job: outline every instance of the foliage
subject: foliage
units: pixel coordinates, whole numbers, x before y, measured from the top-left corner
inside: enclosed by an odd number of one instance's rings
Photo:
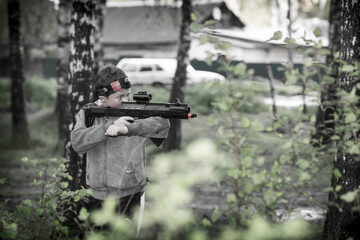
[[[32,185],[38,187],[40,198],[38,201],[29,199],[22,200],[20,204],[16,206],[15,210],[10,212],[6,206],[7,200],[0,205],[1,218],[0,225],[1,232],[0,235],[1,239],[70,239],[69,234],[69,230],[66,224],[66,217],[70,212],[74,212],[77,203],[81,200],[86,200],[88,193],[85,189],[74,191],[70,191],[66,180],[72,178],[66,171],[65,165],[66,159],[60,159],[52,158],[44,164],[40,164],[38,160],[29,160],[26,156],[21,161],[28,167],[36,168],[38,171],[38,177],[34,179]],[[5,179],[2,179],[1,184],[4,184]]]
[[[290,212],[300,204],[316,205],[308,188],[315,187],[316,178],[327,173],[337,150],[341,150],[348,154],[359,155],[357,135],[360,129],[357,91],[360,89],[358,82],[353,90],[336,92],[336,100],[319,102],[321,109],[333,108],[337,110],[332,121],[335,125],[334,129],[323,129],[332,133],[331,138],[337,146],[322,144],[322,140],[311,138],[315,131],[316,114],[314,109],[306,108],[305,104],[294,110],[280,109],[276,119],[256,96],[267,96],[266,82],[254,82],[245,62],[233,65],[226,53],[231,50],[231,45],[208,36],[201,35],[204,42],[209,41],[214,44],[216,49],[224,53],[221,57],[209,54],[208,61],[217,57],[227,75],[226,83],[210,83],[192,86],[187,90],[186,102],[198,112],[205,116],[208,129],[215,129],[216,135],[214,141],[206,139],[199,140],[190,144],[182,151],[155,156],[148,171],[151,182],[147,189],[147,203],[141,236],[142,239],[303,239],[309,239],[316,234],[311,224],[299,219],[295,219],[279,222],[278,210],[286,210]],[[58,238],[66,238],[68,233],[62,221],[66,208],[61,208],[67,202],[70,206],[85,194],[82,190],[69,197],[72,193],[66,190],[66,184],[59,181],[48,184],[43,179],[39,187],[47,189],[39,202],[25,200],[12,212],[7,211],[3,203],[1,207],[2,232],[9,238],[17,238],[21,235],[40,233],[44,227],[53,229],[51,237]],[[354,82],[359,80],[359,63],[350,64],[340,61],[337,53],[330,66],[325,66],[320,60],[331,53],[322,46],[321,41],[308,40],[305,36],[300,40],[308,44],[304,47],[296,49],[306,58],[302,69],[294,69],[291,64],[282,64],[287,81],[280,91],[290,95],[295,92],[307,95],[320,95],[334,83],[341,86],[339,76],[333,77],[333,66],[338,64],[340,72],[351,73]],[[110,200],[105,202],[102,209],[90,213],[83,207],[78,216],[80,229],[85,232],[86,239],[118,239],[120,235],[125,239],[136,239],[136,224],[129,222],[114,212],[116,202]],[[195,216],[192,210],[195,196],[192,189],[209,183],[221,189],[225,203],[212,208],[210,216]],[[166,102],[169,94],[165,89],[148,88],[148,92],[152,93],[154,102]],[[358,198],[358,188],[338,196],[345,202],[355,202]],[[36,230],[29,233],[21,225],[20,219]],[[337,168],[328,174],[340,179],[343,175]],[[194,26],[195,30],[201,34],[202,28],[212,26],[209,22],[203,25]],[[334,188],[323,189],[339,195],[340,185]],[[40,102],[50,99],[49,94],[35,99]],[[296,44],[298,39],[285,39],[285,43]],[[278,40],[284,37],[279,32],[272,38]],[[29,93],[34,94],[41,87],[35,87]],[[42,169],[41,176],[52,176]],[[320,31],[316,30],[313,34],[320,36]],[[133,87],[133,93],[139,90]],[[300,197],[306,200],[300,203]]]
[[[177,152],[162,154],[156,157],[149,170],[149,175],[153,182],[147,187],[146,195],[148,204],[146,208],[140,239],[236,239],[303,239],[311,233],[309,230],[309,224],[301,220],[293,220],[280,224],[272,224],[260,216],[254,217],[250,224],[251,228],[240,233],[230,225],[219,233],[215,235],[211,235],[209,230],[213,227],[212,224],[220,218],[222,214],[221,210],[216,208],[210,220],[206,218],[202,219],[198,219],[191,210],[191,205],[195,199],[191,188],[197,185],[213,183],[218,181],[220,176],[215,174],[214,168],[219,165],[219,161],[224,161],[224,156],[218,152],[217,148],[213,142],[207,139],[199,139],[191,144],[181,152]],[[114,209],[117,203],[113,200],[107,200],[102,209],[90,213],[85,209],[81,209],[80,218],[85,222],[92,222],[98,226],[109,224],[109,229],[92,229],[92,231],[87,233],[86,239],[90,240],[109,239],[118,239],[120,235],[125,239],[136,239],[136,224],[131,224],[122,217],[115,213]]]
[[[54,78],[45,80],[40,78],[27,78],[25,84],[25,93],[27,104],[27,111],[33,112],[48,108],[52,108],[54,106],[56,98],[56,81]],[[0,100],[0,110],[5,111],[9,111],[11,106],[11,83],[10,79],[6,78],[2,78],[0,81],[0,93],[1,91]]]
[[[31,49],[40,49],[44,50],[49,43],[56,43],[56,18],[53,16],[56,16],[55,8],[53,3],[49,1],[25,0],[20,0],[21,22],[21,31],[24,41],[24,46],[27,51]],[[0,46],[7,46],[9,39],[8,21],[7,6],[7,1],[0,1],[0,25],[2,30],[0,33]],[[8,56],[8,48],[4,48],[5,52],[3,52],[0,56]],[[52,50],[55,52],[55,49]]]

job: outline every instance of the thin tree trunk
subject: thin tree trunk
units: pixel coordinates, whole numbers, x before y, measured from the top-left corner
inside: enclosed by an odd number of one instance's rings
[[[180,32],[180,39],[178,52],[177,57],[177,67],[171,92],[170,102],[175,102],[175,98],[182,102],[184,101],[187,76],[187,67],[190,63],[189,56],[189,52],[191,41],[191,31],[190,27],[191,23],[191,19],[190,15],[192,10],[191,0],[183,0],[182,7],[182,22]],[[170,121],[171,126],[169,132],[168,138],[164,143],[164,149],[167,151],[178,149],[180,149],[181,145],[181,120],[175,119]]]
[[[20,29],[21,25],[20,18],[20,5],[18,0],[8,0],[8,9],[9,31],[9,36],[11,67],[11,101],[12,123],[12,131],[13,143],[16,145],[23,144],[27,144],[29,137],[28,127],[26,115],[26,104],[24,88],[25,81],[24,77],[23,68],[23,47],[21,43],[21,36]]]
[[[324,228],[323,240],[351,239],[360,239],[360,221],[359,206],[357,201],[347,202],[340,197],[347,192],[357,190],[360,184],[360,166],[359,155],[354,155],[344,152],[340,146],[333,164],[334,170],[336,169],[341,173],[341,177],[333,175],[331,181],[333,189],[340,185],[341,190],[337,192],[334,189],[329,196],[329,205]],[[341,2],[340,32],[341,40],[340,58],[347,63],[352,64],[356,61],[360,61],[360,1],[345,0]],[[349,92],[355,87],[359,80],[355,81],[352,75],[347,72],[341,75],[341,88]],[[352,130],[352,126],[345,122],[343,114],[340,113],[339,116],[342,121],[341,126],[346,128]],[[353,138],[342,135],[342,141],[357,141],[356,132],[353,132]],[[359,92],[356,93],[359,97]],[[357,107],[360,107],[358,102]],[[340,111],[343,109],[337,109]]]
[[[272,69],[270,65],[267,65],[266,70],[267,68],[267,72],[269,83],[270,89],[270,93],[273,103],[272,109],[274,120],[275,121],[277,121],[277,109],[275,99],[275,90],[273,84],[274,79],[273,77],[273,73]]]
[[[340,50],[340,36],[341,38],[340,28],[341,2],[342,1],[331,1],[330,11],[329,30],[329,50],[331,51],[331,55],[328,55],[326,59],[326,65],[331,68],[331,73],[328,74],[335,79],[337,80],[330,85],[322,84],[323,88],[321,95],[321,104],[317,110],[316,121],[315,125],[316,131],[312,138],[315,140],[315,145],[324,144],[331,142],[330,138],[334,133],[334,107],[332,103],[336,101],[336,89],[338,88],[338,84],[337,79],[339,78],[338,73],[338,63],[334,62],[334,54]]]
[[[69,63],[69,32],[70,28],[71,6],[71,2],[67,0],[60,0],[59,4],[59,8],[57,13],[58,33],[58,51],[59,57],[57,63],[57,100],[56,104],[55,111],[57,115],[58,122],[59,142],[64,143],[66,128],[66,114],[67,92],[68,85]]]
[[[75,116],[84,104],[89,103],[93,97],[93,55],[94,29],[93,20],[95,5],[94,0],[74,0],[72,4],[70,39],[69,78],[67,113],[67,130],[65,148],[65,155],[70,161],[67,167],[73,179],[70,183],[70,188],[73,190],[78,189],[82,186],[85,186],[85,171],[86,161],[85,157],[76,153],[71,146],[70,138],[70,134],[75,124]]]

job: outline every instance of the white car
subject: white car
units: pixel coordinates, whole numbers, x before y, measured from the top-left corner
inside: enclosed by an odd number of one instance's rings
[[[141,85],[146,84],[155,86],[159,86],[172,85],[177,65],[177,60],[169,58],[125,58],[118,61],[117,67],[121,68],[127,75],[132,84],[138,85],[137,84]],[[215,72],[205,71],[200,71],[196,70],[190,65],[188,65],[187,70],[187,84],[191,84],[209,81],[225,81],[225,77]]]

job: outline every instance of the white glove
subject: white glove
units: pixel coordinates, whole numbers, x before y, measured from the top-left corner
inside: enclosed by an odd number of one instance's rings
[[[110,125],[107,130],[105,134],[106,136],[115,137],[121,135],[126,135],[128,132],[128,128],[124,125]]]
[[[127,116],[122,116],[124,117],[119,117],[118,119],[114,121],[114,125],[120,126],[122,125],[126,125],[124,126],[131,124],[133,121],[134,123],[134,118]]]

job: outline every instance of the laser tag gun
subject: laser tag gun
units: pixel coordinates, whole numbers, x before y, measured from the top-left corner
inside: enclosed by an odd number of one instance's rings
[[[92,106],[87,106],[83,108],[85,115],[85,124],[88,128],[93,124],[95,117],[101,117],[110,116],[115,117],[128,116],[142,119],[150,117],[160,117],[170,119],[185,119],[196,118],[196,114],[190,114],[190,108],[187,104],[181,103],[178,99],[173,103],[149,103],[153,96],[145,91],[141,91],[136,94],[134,94],[133,98],[135,102],[123,102],[119,108],[115,108]]]

